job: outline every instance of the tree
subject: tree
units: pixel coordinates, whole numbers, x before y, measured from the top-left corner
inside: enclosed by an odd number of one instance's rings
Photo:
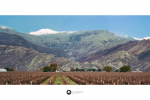
[[[131,66],[124,66],[120,68],[120,72],[130,72],[131,70]]]
[[[86,71],[83,69],[81,69],[81,71]]]
[[[14,71],[14,68],[11,68],[10,66],[9,71]]]
[[[96,69],[92,69],[93,72],[97,70]]]
[[[51,67],[56,67],[59,66],[55,63],[52,63],[48,66]]]
[[[97,70],[95,69],[87,69],[87,71],[93,71],[93,72]]]
[[[76,68],[75,71],[84,71],[86,70],[82,69]]]
[[[116,69],[115,72],[119,72],[119,69]]]
[[[98,71],[101,71],[101,69],[98,69]]]
[[[39,68],[39,71],[43,72],[44,71],[44,67],[40,67],[42,68]]]
[[[76,70],[72,67],[71,66],[70,71],[74,71]]]
[[[79,71],[79,68],[76,68],[75,71]]]
[[[83,69],[78,69],[78,71],[86,71]]]
[[[51,72],[55,72],[57,68],[58,67],[51,67]]]
[[[50,67],[52,72],[54,72],[58,69],[58,65],[56,63],[52,63],[48,66]]]
[[[113,70],[112,67],[108,66],[106,66],[102,69],[107,72],[111,72]]]
[[[45,66],[43,71],[46,72],[47,72],[51,71],[51,67],[47,66]]]
[[[57,71],[61,71],[61,67],[59,65],[57,68]]]
[[[9,68],[4,68],[8,71],[9,71]]]

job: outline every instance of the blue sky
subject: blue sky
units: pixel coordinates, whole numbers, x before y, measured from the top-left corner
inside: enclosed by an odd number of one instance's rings
[[[45,16],[41,15],[38,16],[32,15],[29,16],[25,15],[20,16],[16,15],[10,16],[12,15],[4,16],[6,15],[1,15],[0,18],[0,25],[7,26],[8,26],[16,30],[17,31],[24,33],[28,33],[32,31],[37,31],[41,29],[47,28],[51,29],[55,31],[73,31],[86,30],[84,31],[91,30],[109,30],[110,32],[114,32],[116,35],[121,36],[128,35],[131,37],[142,38],[146,37],[150,37],[150,16],[147,15],[143,16],[137,15],[133,16],[129,15],[130,16],[124,15],[126,16],[118,15],[96,15],[83,15],[85,16],[79,15],[59,15],[55,16],[53,15],[49,15]]]

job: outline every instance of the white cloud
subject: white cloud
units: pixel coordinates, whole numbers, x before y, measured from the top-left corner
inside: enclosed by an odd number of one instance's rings
[[[49,34],[53,34],[64,33],[68,33],[68,34],[76,32],[77,31],[56,31],[49,29],[40,29],[39,31],[31,32],[28,34],[34,35],[38,35]]]

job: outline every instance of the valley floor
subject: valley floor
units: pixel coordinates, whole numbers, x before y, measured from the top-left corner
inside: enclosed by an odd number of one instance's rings
[[[149,85],[150,83],[150,73],[148,72],[110,72],[1,72],[0,75],[0,85]]]

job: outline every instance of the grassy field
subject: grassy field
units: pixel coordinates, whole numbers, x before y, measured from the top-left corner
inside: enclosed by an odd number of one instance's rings
[[[56,79],[54,83],[54,85],[63,85],[62,79],[61,78],[59,74],[58,74]]]
[[[42,83],[40,84],[43,85],[47,85],[49,80],[54,76],[52,76],[50,77]]]
[[[71,78],[66,77],[66,78],[70,83],[70,85],[77,85],[75,82],[70,79]]]

